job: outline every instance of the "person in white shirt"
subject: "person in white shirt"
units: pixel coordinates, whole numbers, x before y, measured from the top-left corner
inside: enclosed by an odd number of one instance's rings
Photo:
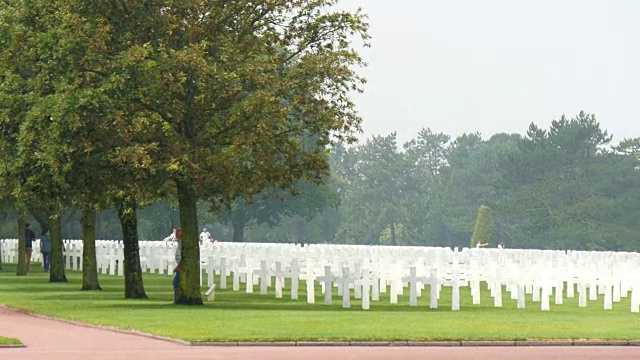
[[[505,246],[504,241],[502,241],[496,246],[500,249],[505,249]]]
[[[213,242],[213,240],[210,233],[208,232],[206,226],[202,231],[200,235],[199,234],[200,243],[203,244],[207,242]]]
[[[177,240],[176,233],[176,228],[173,228],[172,233],[167,237],[163,239],[163,242],[167,245],[173,243]]]

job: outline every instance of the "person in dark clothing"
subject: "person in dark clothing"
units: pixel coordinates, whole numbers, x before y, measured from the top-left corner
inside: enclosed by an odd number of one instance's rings
[[[174,300],[174,304],[177,303],[177,296],[180,283],[180,266],[182,258],[181,255],[181,248],[182,232],[180,228],[174,230],[175,237],[177,244],[175,251],[175,260],[176,264],[177,264],[173,270],[173,279],[172,284],[173,282]]]
[[[37,239],[34,232],[31,228],[31,224],[29,223],[25,223],[25,241],[26,263],[26,271],[29,272],[32,253],[33,241]]]
[[[50,264],[51,242],[48,228],[43,227],[42,232],[40,238],[40,249],[42,254],[43,262],[43,267],[45,272],[49,272],[50,268]]]

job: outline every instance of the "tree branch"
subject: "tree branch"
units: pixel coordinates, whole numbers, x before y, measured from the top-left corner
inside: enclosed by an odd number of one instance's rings
[[[133,99],[134,103],[135,103],[150,111],[155,113],[161,117],[164,121],[171,122],[171,119],[165,114],[158,109],[155,108],[149,104],[146,103],[139,99]]]
[[[109,75],[108,73],[92,69],[87,68],[83,66],[81,66],[79,70],[82,72],[94,73],[95,74],[100,75],[105,77]]]

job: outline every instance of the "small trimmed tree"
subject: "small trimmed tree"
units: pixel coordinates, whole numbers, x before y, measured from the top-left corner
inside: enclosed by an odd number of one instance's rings
[[[471,247],[475,247],[479,243],[492,244],[493,237],[492,233],[493,229],[493,225],[492,214],[491,209],[487,206],[483,205],[479,208],[475,226],[473,234],[471,240]]]

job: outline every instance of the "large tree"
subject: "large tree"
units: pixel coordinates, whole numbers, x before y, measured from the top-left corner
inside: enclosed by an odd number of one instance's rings
[[[497,208],[510,225],[508,230],[517,237],[513,240],[520,246],[545,248],[602,249],[602,239],[607,238],[612,232],[603,219],[616,208],[614,197],[606,194],[613,189],[613,179],[608,175],[623,169],[625,164],[608,155],[605,147],[611,140],[611,136],[601,128],[593,115],[582,112],[570,119],[564,116],[552,122],[548,130],[541,129],[531,123],[526,137],[518,142],[517,149],[502,160],[503,171],[501,177],[502,189],[506,195]]]
[[[156,198],[164,183],[156,179],[150,187],[149,177],[151,153],[158,155],[157,146],[146,140],[161,135],[158,128],[137,122],[136,111],[127,106],[116,94],[121,90],[115,80],[102,70],[110,63],[107,44],[111,37],[109,25],[87,16],[94,5],[67,1],[50,2],[44,1],[24,2],[18,0],[5,2],[13,11],[2,12],[2,75],[4,80],[0,105],[3,121],[8,125],[3,137],[4,143],[14,144],[18,155],[8,162],[6,177],[14,180],[13,194],[30,209],[41,209],[57,219],[64,208],[73,206],[83,210],[84,251],[83,256],[83,290],[99,289],[95,256],[95,212],[122,197]],[[136,237],[125,236],[125,276],[128,283],[137,285],[125,287],[126,297],[146,297],[142,285]],[[57,239],[56,224],[50,224],[53,247],[62,245]],[[60,278],[56,271],[63,267],[53,266],[51,278]],[[57,264],[59,251],[52,251],[52,262]],[[135,229],[125,229],[126,234],[135,233]],[[136,226],[129,221],[125,221],[126,226]]]
[[[13,1],[5,3],[14,11],[3,12],[2,53],[3,60],[2,73],[7,80],[3,93],[10,101],[4,102],[5,121],[18,124],[15,135],[5,133],[5,141],[15,136],[17,155],[13,158],[14,172],[6,175],[21,179],[13,190],[17,198],[33,211],[42,227],[50,227],[53,247],[50,281],[66,281],[62,259],[60,215],[65,207],[77,204],[86,211],[92,212],[94,195],[99,194],[100,184],[96,181],[101,174],[96,165],[103,161],[100,143],[93,138],[97,121],[87,121],[91,118],[98,120],[102,117],[93,110],[92,102],[99,100],[96,96],[91,94],[91,80],[83,76],[77,65],[84,64],[87,44],[82,20],[73,15],[72,9],[67,2],[54,3]],[[83,221],[85,240],[83,259],[83,290],[99,289],[95,256],[95,235],[89,221]]]
[[[344,152],[345,159],[336,159],[338,163],[343,161],[351,167],[343,169],[336,169],[342,172],[341,181],[348,187],[348,191],[343,191],[343,201],[341,207],[341,211],[344,221],[340,230],[339,236],[345,240],[352,243],[380,244],[382,242],[397,245],[397,236],[401,213],[400,208],[401,200],[404,195],[407,179],[407,169],[404,159],[404,154],[399,151],[396,140],[396,133],[385,136],[375,136],[355,148],[353,153]]]
[[[407,170],[407,184],[403,197],[404,203],[402,207],[405,241],[410,244],[433,245],[444,240],[445,236],[444,225],[444,204],[443,197],[444,179],[443,172],[447,167],[448,163],[447,154],[447,146],[451,137],[443,133],[434,133],[431,129],[427,128],[419,131],[417,138],[407,142],[404,146]]]
[[[58,63],[55,59],[54,51],[43,54],[43,49],[51,47],[55,36],[45,30],[56,20],[47,16],[47,9],[20,1],[6,1],[0,11],[0,121],[2,128],[0,139],[0,151],[2,155],[2,164],[0,174],[5,192],[9,193],[19,211],[41,210],[58,220],[61,199],[64,197],[66,184],[55,177],[56,173],[48,160],[59,160],[60,156],[48,154],[42,150],[40,140],[46,134],[48,138],[57,138],[43,130],[42,124],[49,120],[49,114],[43,109],[54,104],[55,85],[52,76],[52,70],[57,69]],[[62,264],[62,243],[57,222],[50,225],[52,242],[52,265],[50,273],[50,282],[67,281]]]
[[[323,148],[333,136],[351,138],[361,123],[348,96],[351,91],[360,89],[363,80],[354,71],[354,67],[364,64],[349,42],[352,37],[367,39],[367,25],[362,14],[334,10],[335,0],[305,1],[274,0],[225,2],[180,0],[176,1],[100,1],[78,5],[78,11],[90,23],[101,24],[108,37],[103,49],[94,49],[104,61],[88,71],[106,78],[118,90],[114,96],[125,105],[142,132],[148,127],[162,129],[162,137],[141,139],[141,149],[153,144],[160,145],[161,153],[150,165],[160,167],[168,173],[167,177],[156,177],[158,183],[170,179],[176,187],[183,236],[181,278],[177,303],[200,304],[198,234],[196,204],[199,199],[213,198],[222,202],[258,193],[267,187],[286,187],[305,177],[315,180],[328,171]],[[304,139],[317,138],[316,146],[306,146]]]

